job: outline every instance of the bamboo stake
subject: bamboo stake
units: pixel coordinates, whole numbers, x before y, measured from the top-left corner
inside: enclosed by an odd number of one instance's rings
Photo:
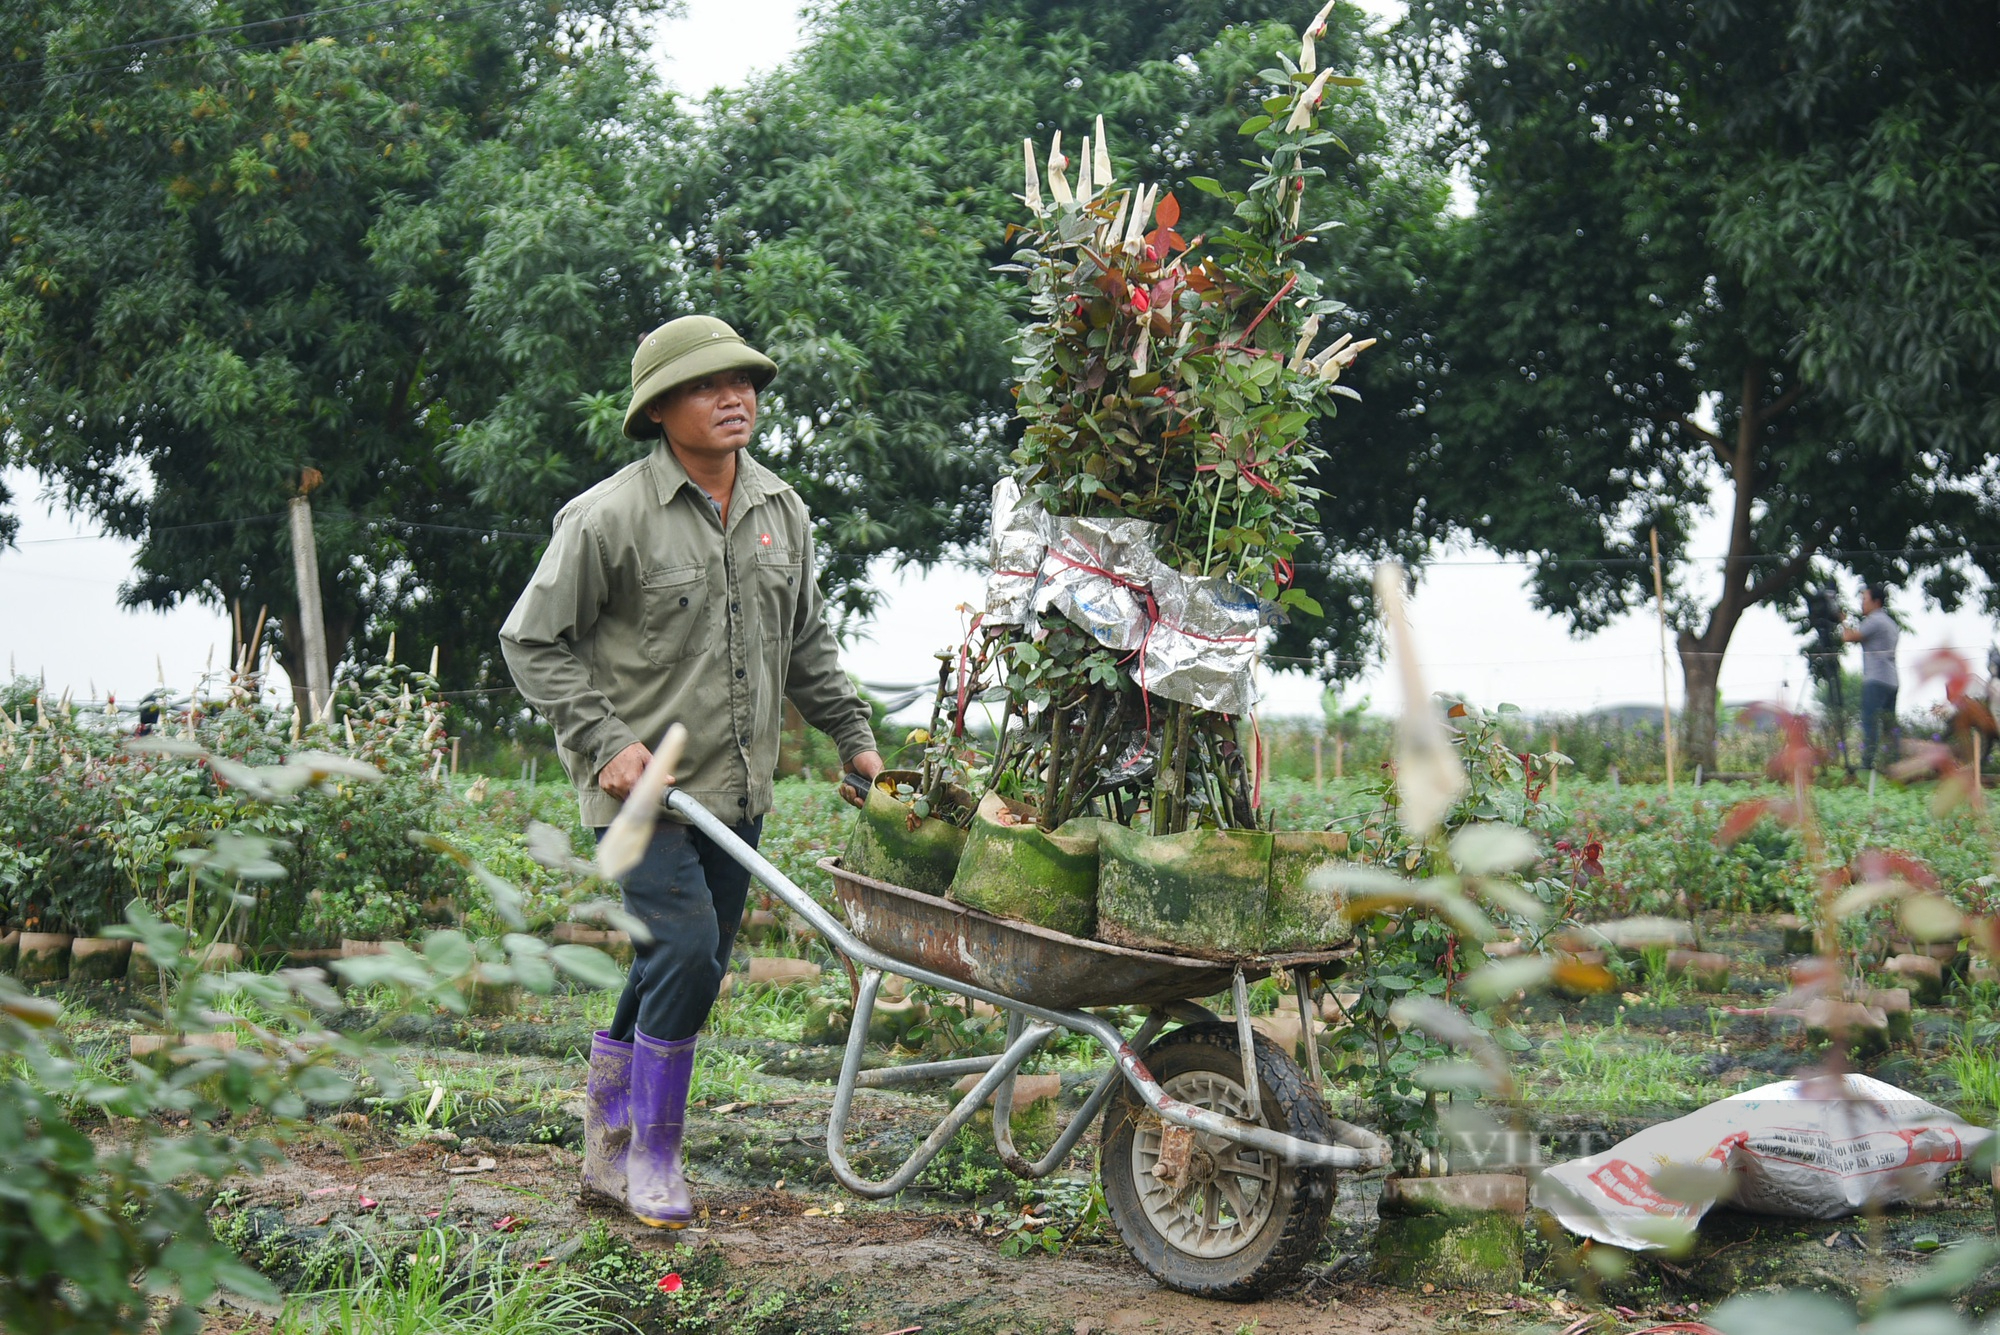
[[[258,671],[258,661],[262,647],[262,635],[265,627],[268,611],[268,604],[260,606],[254,630],[249,643],[249,650],[246,665],[248,672],[254,676]]]
[[[1323,736],[1315,735],[1313,744],[1314,754],[1314,774],[1316,794],[1323,796],[1325,783],[1323,760]]]
[[[1662,680],[1663,734],[1668,795],[1672,796],[1675,786],[1675,748],[1669,690],[1669,672],[1666,654],[1666,623],[1664,609],[1663,581],[1657,527],[1650,530],[1653,581],[1655,585]]]

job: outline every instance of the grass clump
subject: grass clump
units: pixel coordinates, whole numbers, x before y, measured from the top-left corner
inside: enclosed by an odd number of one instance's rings
[[[1726,1096],[1729,1091],[1707,1079],[1701,1058],[1617,1028],[1595,1034],[1571,1034],[1566,1027],[1539,1046],[1539,1056],[1543,1074],[1539,1104],[1567,1111],[1604,1110],[1623,1112],[1700,1106]]]
[[[365,1241],[354,1252],[337,1288],[293,1296],[277,1322],[275,1335],[595,1335],[599,1332],[637,1332],[630,1322],[604,1309],[616,1292],[588,1275],[569,1270],[541,1270],[512,1264],[504,1247],[490,1247],[476,1238],[464,1244],[453,1229],[427,1228],[415,1241],[414,1250],[385,1255]]]

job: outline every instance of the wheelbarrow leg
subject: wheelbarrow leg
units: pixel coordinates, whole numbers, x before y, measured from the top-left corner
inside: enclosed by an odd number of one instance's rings
[[[1250,1021],[1247,983],[1242,968],[1238,967],[1235,971],[1232,982],[1232,996],[1235,1022],[1243,1067],[1243,1086],[1246,1092],[1246,1108],[1244,1119],[1252,1124],[1262,1124],[1260,1082],[1257,1076],[1253,1032]]]
[[[1323,1095],[1325,1086],[1321,1065],[1317,1036],[1314,1029],[1316,1016],[1312,1013],[1309,971],[1301,966],[1294,973],[1303,1039],[1306,1048],[1312,1088]]]
[[[1096,1118],[1105,1101],[1124,1076],[1115,1059],[1099,1079],[1089,1098],[1074,1116],[1051,1149],[1040,1160],[1029,1161],[1017,1151],[1012,1139],[1011,1120],[1014,1073],[1010,1071],[994,1094],[994,1136],[997,1155],[1010,1172],[1029,1180],[1045,1177],[1067,1159],[1072,1149]],[[1163,1011],[1154,1010],[1127,1044],[1134,1050],[1142,1053],[1170,1018]],[[1009,1013],[1008,1042],[1011,1047],[1024,1020],[1018,1013]]]
[[[968,1123],[1003,1080],[1011,1077],[1023,1060],[1042,1045],[1057,1029],[1053,1024],[1033,1024],[1011,1042],[999,1060],[890,1177],[875,1182],[858,1176],[849,1162],[843,1145],[871,1017],[883,974],[870,967],[862,972],[860,991],[853,1015],[848,1042],[828,1123],[826,1151],[837,1180],[850,1191],[869,1199],[889,1198],[907,1187],[962,1127]]]

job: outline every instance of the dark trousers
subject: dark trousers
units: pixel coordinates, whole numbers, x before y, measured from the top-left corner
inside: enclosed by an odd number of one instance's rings
[[[649,944],[635,944],[635,959],[608,1032],[612,1039],[630,1042],[635,1029],[654,1039],[671,1043],[695,1036],[706,1021],[718,993],[744,909],[751,874],[704,835],[689,826],[661,820],[641,862],[622,882],[624,908],[647,926],[653,938]],[[732,826],[733,833],[755,848],[761,834],[762,817]]]
[[[1898,745],[1899,731],[1896,720],[1897,686],[1884,683],[1863,681],[1861,696],[1861,724],[1863,748],[1862,768],[1869,771],[1876,768],[1878,743],[1884,740],[1888,743],[1889,759],[1893,760]]]

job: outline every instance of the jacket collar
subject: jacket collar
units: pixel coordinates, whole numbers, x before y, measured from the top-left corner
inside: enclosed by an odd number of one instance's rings
[[[767,469],[755,460],[746,449],[738,453],[738,469],[731,505],[732,516],[739,509],[746,509],[768,498],[782,483]],[[663,506],[669,505],[684,487],[700,491],[663,439],[652,450],[647,460],[659,503]]]

